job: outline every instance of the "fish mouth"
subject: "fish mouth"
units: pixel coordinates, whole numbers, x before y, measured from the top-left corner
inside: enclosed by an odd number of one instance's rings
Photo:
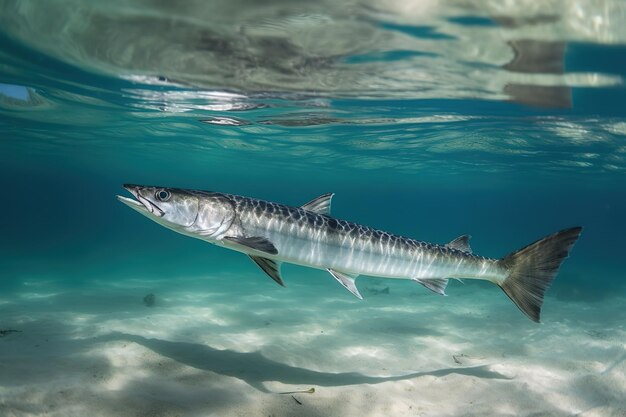
[[[145,215],[152,214],[158,217],[162,217],[164,215],[164,211],[147,199],[141,196],[139,192],[140,186],[128,184],[124,184],[123,186],[128,192],[132,194],[135,199],[130,198],[118,195],[116,196],[119,201],[125,204],[129,207]]]

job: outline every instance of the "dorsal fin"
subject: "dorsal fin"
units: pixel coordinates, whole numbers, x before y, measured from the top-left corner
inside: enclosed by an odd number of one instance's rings
[[[458,250],[472,254],[472,250],[469,244],[469,239],[472,237],[469,235],[461,235],[447,244],[445,246],[449,248]]]
[[[326,193],[316,198],[301,206],[303,209],[324,215],[330,215],[331,209],[331,203],[334,193]]]

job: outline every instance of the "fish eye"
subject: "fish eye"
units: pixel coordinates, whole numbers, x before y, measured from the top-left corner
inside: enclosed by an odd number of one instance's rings
[[[171,195],[171,194],[169,191],[165,190],[160,190],[155,193],[155,195],[156,199],[164,202],[170,199]]]

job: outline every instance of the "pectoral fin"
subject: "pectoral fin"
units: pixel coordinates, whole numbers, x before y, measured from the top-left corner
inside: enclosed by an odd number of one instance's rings
[[[426,279],[412,278],[412,280],[422,285],[428,289],[440,295],[446,296],[445,291],[448,283],[448,279],[444,278]]]
[[[301,206],[303,209],[324,215],[330,215],[332,198],[334,195],[334,193],[328,193],[320,196],[316,198]]]
[[[327,269],[330,274],[342,285],[358,298],[363,299],[357,288],[355,284],[355,280],[356,276],[351,276],[347,274],[336,271],[332,269]]]
[[[268,275],[277,283],[282,286],[285,286],[280,273],[280,263],[273,260],[261,257],[249,255],[250,259],[251,259]]]
[[[278,254],[278,251],[272,242],[263,237],[257,236],[250,237],[230,236],[225,236],[224,239],[257,251],[265,252],[269,254],[274,255]]]

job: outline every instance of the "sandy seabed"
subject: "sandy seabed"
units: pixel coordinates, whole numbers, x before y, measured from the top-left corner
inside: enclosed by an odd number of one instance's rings
[[[450,283],[447,297],[436,296],[410,282],[360,279],[357,283],[366,300],[358,301],[320,271],[306,272],[307,279],[288,279],[288,288],[280,288],[261,275],[244,278],[233,274],[205,277],[173,277],[168,280],[132,279],[116,282],[94,280],[71,287],[49,279],[25,280],[22,286],[9,294],[0,294],[0,416],[90,416],[199,416],[485,416],[626,416],[626,296],[617,294],[593,302],[547,296],[542,324],[533,323],[523,316],[497,288],[479,283]],[[142,302],[146,293],[155,293],[155,306],[149,307]],[[316,392],[283,394],[313,388]]]

